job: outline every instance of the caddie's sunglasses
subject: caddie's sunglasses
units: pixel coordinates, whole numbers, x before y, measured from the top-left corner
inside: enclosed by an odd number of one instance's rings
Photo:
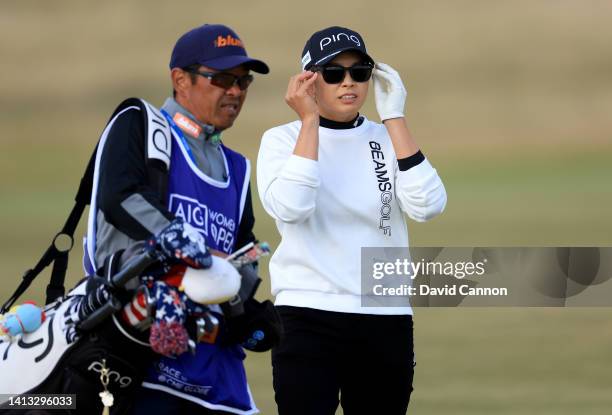
[[[243,91],[247,89],[254,79],[252,75],[248,74],[240,77],[230,73],[226,72],[219,72],[215,73],[198,71],[197,69],[186,68],[185,71],[191,73],[202,76],[206,78],[210,79],[212,85],[225,89],[228,89],[237,84],[239,89]]]
[[[345,67],[335,64],[323,66],[316,66],[311,69],[314,72],[321,72],[322,75],[325,82],[329,84],[337,84],[343,82],[347,70],[353,80],[360,83],[369,81],[372,74],[373,66],[369,64],[358,63],[353,65],[350,67]]]

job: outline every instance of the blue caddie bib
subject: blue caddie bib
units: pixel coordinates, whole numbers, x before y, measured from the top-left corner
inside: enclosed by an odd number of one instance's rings
[[[208,247],[230,254],[234,250],[240,220],[244,206],[250,174],[250,165],[246,158],[221,144],[221,149],[226,163],[227,181],[221,182],[204,175],[196,166],[181,131],[173,125],[173,137],[168,187],[168,208],[175,216],[180,217],[195,227],[204,237]],[[149,371],[143,386],[164,391],[200,404],[211,409],[222,410],[239,414],[251,414],[257,412],[247,383],[245,370],[243,364],[245,353],[240,345],[222,346],[216,344],[198,343],[195,355],[188,352],[176,358],[161,357]]]

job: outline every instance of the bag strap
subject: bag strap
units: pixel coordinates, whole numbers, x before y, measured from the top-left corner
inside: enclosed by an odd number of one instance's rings
[[[49,304],[65,294],[64,282],[68,264],[69,253],[74,245],[74,234],[82,216],[86,206],[90,203],[93,185],[93,181],[95,162],[98,146],[96,146],[88,163],[84,174],[81,179],[80,184],[75,199],[75,204],[66,221],[61,231],[55,237],[52,244],[54,251],[57,252],[51,274],[50,282],[47,286],[46,293],[46,304]],[[62,246],[61,238],[67,239],[68,244]]]

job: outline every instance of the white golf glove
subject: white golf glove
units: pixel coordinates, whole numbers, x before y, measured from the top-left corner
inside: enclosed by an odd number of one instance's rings
[[[388,65],[380,62],[375,64],[373,72],[373,78],[375,93],[376,108],[382,121],[390,119],[404,117],[404,107],[407,93],[402,81],[397,71]]]

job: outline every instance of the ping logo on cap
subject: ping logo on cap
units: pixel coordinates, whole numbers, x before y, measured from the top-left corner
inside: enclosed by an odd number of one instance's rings
[[[327,46],[334,42],[340,41],[343,36],[348,40],[354,42],[357,46],[361,46],[361,43],[358,37],[352,34],[350,35],[343,32],[335,34],[330,35],[332,36],[325,37],[320,40],[320,49],[321,51]]]
[[[230,33],[228,35],[224,37],[220,35],[217,38],[214,42],[215,47],[222,48],[220,47],[233,46],[237,46],[243,48],[244,48],[244,45],[242,41],[238,38],[233,37]]]

